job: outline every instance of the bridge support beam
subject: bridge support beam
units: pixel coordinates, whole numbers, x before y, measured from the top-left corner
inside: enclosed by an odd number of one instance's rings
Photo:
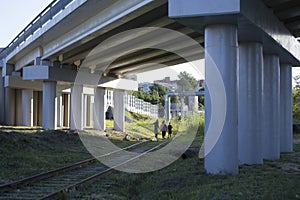
[[[279,57],[276,55],[264,55],[263,84],[263,138],[262,142],[263,146],[263,158],[271,160],[278,159],[280,158],[280,134],[279,130],[280,126],[279,127],[280,121],[280,109],[279,105],[280,101],[280,74]]]
[[[205,71],[206,83],[213,84],[215,83],[216,74],[215,67],[216,67],[223,81],[226,95],[225,100],[222,96],[218,96],[220,93],[217,88],[212,85],[209,86],[209,91],[206,91],[205,105],[205,133],[207,138],[209,123],[215,123],[211,121],[212,111],[217,112],[216,109],[221,105],[226,107],[226,114],[223,128],[219,137],[216,143],[208,154],[205,158],[205,168],[208,173],[217,174],[223,174],[225,173],[238,174],[238,152],[237,117],[237,75],[238,57],[237,26],[235,25],[223,24],[215,25],[208,25],[205,29],[205,65],[206,69]],[[209,144],[205,144],[206,151]],[[214,93],[212,100],[210,94]]]
[[[292,152],[293,150],[293,139],[292,122],[293,124],[292,115],[292,66],[289,64],[281,64],[280,67],[280,151],[283,152]]]
[[[102,130],[102,131],[106,129],[105,124],[105,109],[106,101],[105,88],[95,88],[95,92],[94,115],[94,129],[98,130]]]
[[[113,94],[114,108],[113,114],[114,118],[114,130],[119,131],[125,132],[125,104],[124,102],[125,92],[126,91],[122,90],[115,89]]]
[[[55,115],[56,115],[55,103],[56,93],[56,89],[57,83],[53,81],[44,81],[43,84],[43,96],[42,115],[42,125],[43,129],[47,130],[50,129],[55,129],[56,127],[56,119]]]
[[[22,125],[25,126],[33,126],[33,90],[27,89],[23,89],[22,92]]]
[[[239,48],[239,66],[238,75],[239,79],[238,92],[238,144],[239,160],[240,164],[263,164],[262,151],[262,113],[263,115],[262,108],[262,94],[263,60],[263,49],[262,44],[258,43],[240,43]]]
[[[71,97],[70,120],[70,129],[73,130],[83,130],[83,102],[84,104],[83,85],[81,84],[74,84],[71,89]]]

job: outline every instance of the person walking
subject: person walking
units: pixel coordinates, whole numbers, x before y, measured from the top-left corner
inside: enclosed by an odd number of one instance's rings
[[[159,123],[158,119],[153,123],[154,125],[154,131],[155,137],[157,140],[158,136]]]
[[[161,125],[160,129],[162,132],[162,137],[164,140],[166,135],[167,129],[167,124],[166,126],[165,121],[163,121]]]
[[[168,138],[171,138],[172,133],[172,129],[173,127],[169,121],[168,130]]]

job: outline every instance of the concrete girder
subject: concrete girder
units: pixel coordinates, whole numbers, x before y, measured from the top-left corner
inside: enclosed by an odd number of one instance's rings
[[[110,69],[112,69],[123,66],[132,64],[137,63],[144,60],[149,60],[156,57],[161,56],[170,52],[168,52],[161,50],[151,50],[144,53],[143,53],[139,56],[135,55],[131,56],[128,58],[115,62],[110,65]],[[180,51],[184,51],[188,49],[192,49],[194,47],[189,45],[186,41],[177,43],[175,46],[173,41],[167,41],[168,45],[165,46],[165,48],[171,51],[176,51],[176,52]],[[194,39],[197,41],[202,42],[203,42],[204,37],[199,37]],[[139,51],[138,51],[134,53],[139,53]]]
[[[97,41],[92,43],[94,44],[92,46],[87,44],[87,47],[83,47],[83,50],[74,54],[71,50],[71,53],[66,52],[64,55],[64,62],[69,63],[73,62],[75,60],[80,60],[86,58],[90,51],[90,49],[94,48],[96,46],[95,43],[98,44],[99,44],[105,40],[105,39],[110,37],[113,36],[108,33],[110,32],[102,34],[99,39],[94,39]],[[145,27],[162,27],[175,23],[175,21],[167,17],[163,17],[159,19],[157,19],[147,24],[143,25]],[[95,40],[90,40],[93,41]]]
[[[170,34],[162,36],[162,34],[160,30],[153,31],[153,29],[143,28],[136,30],[134,38],[131,34],[126,37],[118,38],[118,40],[114,40],[114,42],[109,44],[105,43],[105,49],[104,47],[93,50],[86,59],[84,63],[84,67],[88,67],[96,65],[97,66],[107,66],[113,61],[122,56],[127,52],[127,54],[131,53],[135,50],[149,48],[153,48],[163,42],[170,40],[179,39],[178,34],[170,35]],[[186,33],[184,34],[189,34],[195,32],[188,28],[184,28],[179,31]],[[103,70],[109,71],[110,68]]]
[[[155,70],[161,68],[163,65],[163,67],[170,66],[182,63],[188,61],[178,56],[173,55],[168,58],[166,58],[165,57],[164,62],[159,62],[159,59],[157,60],[158,62],[156,63],[152,61],[151,60],[147,62],[148,61],[138,64],[132,65],[126,69],[126,72],[123,72],[122,75],[124,76],[128,75],[135,74],[151,70]],[[204,58],[204,51],[203,54],[193,54],[189,55],[189,61],[199,60]]]
[[[135,74],[144,72],[148,70],[149,70],[150,67],[152,71],[153,70],[159,69],[163,66],[171,66],[176,65],[181,63],[186,62],[186,60],[182,58],[178,58],[178,59],[171,60],[163,63],[157,64],[159,63],[151,63],[151,62],[140,65],[140,68],[131,70],[127,70],[126,73],[123,73],[124,76],[131,75],[135,75]],[[204,54],[200,55],[194,55],[193,57],[189,57],[193,60],[197,60],[202,59],[204,58]]]
[[[112,3],[108,6],[97,14],[87,20],[83,23],[73,29],[66,34],[62,35],[48,44],[44,46],[44,54],[43,59],[47,58],[62,51],[66,48],[78,42],[82,41],[86,42],[96,37],[97,34],[103,34],[145,13],[165,3],[166,1],[139,0],[138,0],[134,0],[130,1],[116,1],[113,5]],[[90,4],[88,0],[86,4]],[[91,4],[95,4],[92,1]],[[58,47],[57,44],[61,44]],[[147,5],[151,4],[151,6]]]
[[[19,89],[31,89],[41,91],[43,87],[42,85],[43,85],[42,81],[26,81],[21,78],[23,77],[17,76],[5,76],[4,81],[4,87],[7,87]]]
[[[15,61],[15,70],[17,71],[21,69],[25,66],[31,64],[29,63],[33,63],[35,59],[42,56],[43,54],[43,52],[42,47],[39,47],[37,48],[24,56],[24,57],[18,59],[16,63]]]

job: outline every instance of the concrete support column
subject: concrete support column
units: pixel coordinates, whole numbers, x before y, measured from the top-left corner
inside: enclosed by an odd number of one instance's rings
[[[38,126],[39,116],[38,117],[39,109],[38,102],[39,100],[38,95],[39,97],[38,91],[34,91],[33,94],[33,126]]]
[[[280,67],[280,151],[283,152],[292,152],[293,150],[293,135],[292,126],[293,122],[292,111],[292,66],[289,64],[281,64]]]
[[[62,102],[62,94],[61,92],[57,92],[56,97],[56,113],[57,111],[56,120],[56,126],[58,127],[62,127],[63,125],[63,117]]]
[[[236,174],[238,173],[238,144],[237,121],[237,76],[238,56],[237,25],[221,24],[217,24],[215,25],[208,25],[205,29],[205,64],[206,68],[205,73],[206,84],[205,113],[205,137],[206,137],[204,145],[206,157],[205,158],[205,168],[208,173],[217,174],[223,174],[227,173]],[[216,123],[216,121],[224,122],[221,130],[213,130],[215,126],[209,123]],[[219,113],[225,106],[226,110],[225,118],[215,119],[215,118],[221,115]],[[221,131],[219,137],[217,132]]]
[[[262,44],[258,43],[241,43],[239,46],[239,66],[238,75],[239,79],[238,92],[238,144],[239,160],[241,164],[263,164],[262,149],[262,113],[262,93],[263,57],[263,49]]]
[[[113,115],[114,117],[114,130],[119,131],[125,132],[125,105],[124,101],[125,91],[123,90],[119,90],[115,89],[113,93],[114,109]]]
[[[86,127],[87,125],[87,99],[88,95],[84,94],[83,97],[83,127]]]
[[[1,74],[0,78],[0,124],[4,124],[5,120],[5,95],[4,80],[2,76],[2,69],[0,69],[0,76]]]
[[[7,125],[11,126],[15,125],[15,89],[7,88],[5,88],[5,125]]]
[[[63,126],[68,127],[70,126],[70,94],[64,94],[63,97]]]
[[[22,90],[20,89],[15,89],[15,126],[22,126]]]
[[[279,130],[280,118],[280,74],[279,57],[275,55],[264,55],[263,80],[263,137],[262,141],[263,147],[263,158],[272,160],[280,158],[280,134]]]
[[[91,126],[91,97],[92,96],[88,95],[86,97],[86,126],[89,127]]]
[[[99,130],[105,130],[105,109],[106,101],[107,99],[105,93],[105,88],[95,88],[94,108],[94,129]]]
[[[70,118],[70,129],[73,130],[83,130],[83,108],[84,104],[83,85],[80,85],[74,84],[71,89],[71,99]]]
[[[27,89],[23,89],[22,92],[22,125],[25,126],[33,126],[33,90]]]
[[[171,120],[171,116],[172,118],[171,113],[171,105],[170,98],[171,97],[167,96],[165,98],[165,113],[166,117],[165,115],[166,121],[167,121]]]
[[[55,102],[56,94],[56,89],[57,83],[53,81],[44,81],[43,84],[43,96],[42,115],[42,125],[43,129],[55,129],[56,127],[56,120],[55,122],[56,116]]]

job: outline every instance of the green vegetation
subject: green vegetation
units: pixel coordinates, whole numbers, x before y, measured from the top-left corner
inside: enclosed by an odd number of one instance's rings
[[[300,181],[299,177],[300,169],[300,142],[296,141],[294,148],[294,153],[281,154],[281,160],[273,161],[264,160],[264,165],[245,166],[240,166],[240,170],[239,174],[234,176],[230,175],[214,175],[206,174],[204,167],[204,161],[196,156],[203,139],[203,117],[201,117],[196,139],[192,145],[192,149],[196,148],[196,152],[191,156],[186,158],[182,157],[169,166],[161,170],[144,174],[130,174],[122,172],[114,172],[92,183],[79,187],[77,191],[73,191],[67,195],[71,198],[96,199],[112,199],[116,200],[127,199],[134,199],[138,200],[143,199],[147,200],[190,199],[251,199],[300,199]],[[198,126],[199,121],[191,122],[192,118],[188,117],[181,123],[186,124],[186,123]],[[300,138],[300,135],[295,135],[295,138]],[[193,129],[193,127],[188,127],[188,129]]]
[[[145,92],[140,88],[139,87],[138,91],[133,92],[132,95],[147,102],[149,102],[152,104],[156,104],[163,105],[164,107],[165,101],[164,102],[165,95],[166,93],[171,91],[170,89],[162,85],[154,83],[154,85],[150,87],[150,92],[149,94]],[[177,98],[173,97],[171,97],[171,102],[173,103],[178,102]]]
[[[189,156],[180,158],[169,166],[161,170],[144,174],[130,174],[117,171],[106,175],[91,183],[79,187],[75,190],[65,193],[67,199],[110,199],[114,200],[125,199],[180,199],[293,199],[300,199],[300,134],[295,134],[294,152],[282,154],[280,160],[274,161],[264,161],[264,165],[246,166],[241,166],[239,174],[234,176],[230,175],[223,176],[206,174],[204,167],[204,160],[197,157],[200,147],[203,141],[204,122],[203,115],[200,114],[196,116],[188,116],[182,120],[173,119],[172,122],[175,132],[186,132],[186,134],[193,130],[197,129],[197,135],[189,151],[193,152]],[[82,160],[90,157],[90,154],[86,151],[79,138],[77,133],[64,130],[56,131],[44,131],[36,129],[26,129],[1,127],[0,132],[0,141],[1,145],[0,152],[1,157],[0,168],[0,184],[26,177],[40,172],[49,170]],[[146,116],[133,113],[126,113],[126,115],[132,122],[127,122],[126,127],[134,129],[139,129],[137,132],[143,133],[149,130],[149,136],[153,138],[153,124],[154,120]],[[119,134],[118,140],[112,141],[119,146],[126,146],[133,143],[122,140],[127,132]],[[114,138],[113,132],[110,138]]]
[[[239,175],[233,176],[229,175],[225,176],[209,175],[205,173],[203,160],[194,157],[186,159],[180,159],[168,167],[158,171],[145,174],[128,174],[120,172],[116,172],[104,177],[92,183],[78,188],[78,192],[77,190],[68,195],[73,198],[98,199],[146,199],[153,200],[176,199],[180,200],[189,199],[193,200],[200,199],[295,199],[299,199],[300,193],[300,182],[298,172],[292,169],[284,169],[282,166],[282,160],[272,162],[267,160],[264,165],[258,166],[241,166]],[[300,150],[297,145],[297,153]],[[299,154],[292,156],[294,157],[299,156]],[[284,160],[287,155],[283,155]]]
[[[1,143],[0,154],[1,159],[0,166],[0,185],[11,181],[15,181],[41,172],[47,171],[86,159],[91,157],[90,155],[82,144],[77,133],[63,130],[51,131],[46,131],[35,129],[16,128],[6,127],[2,127],[0,130],[0,145]]]
[[[299,123],[300,119],[300,76],[296,76],[294,79],[296,83],[295,87],[293,89],[293,117],[294,121],[298,121]]]
[[[177,81],[178,91],[195,91],[195,89],[199,83],[192,75],[184,71],[185,72],[180,72],[180,74],[178,76],[179,80]]]

